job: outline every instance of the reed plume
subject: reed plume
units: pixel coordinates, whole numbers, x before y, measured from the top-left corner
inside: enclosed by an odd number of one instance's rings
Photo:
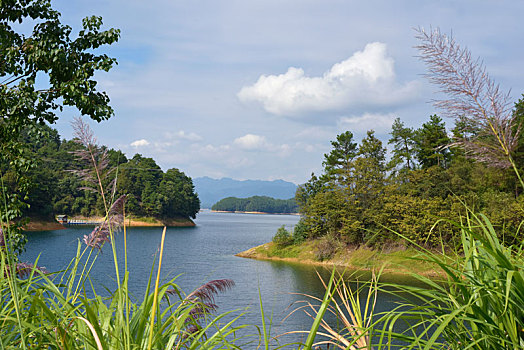
[[[108,201],[106,197],[106,192],[104,189],[104,182],[116,168],[108,168],[109,162],[107,148],[98,146],[97,141],[90,127],[79,116],[73,119],[72,125],[74,132],[75,141],[83,147],[70,153],[75,155],[79,161],[84,163],[85,167],[80,169],[70,170],[70,172],[78,176],[85,184],[81,189],[92,191],[100,194],[103,202],[106,216],[109,210],[109,202],[113,199],[116,192],[116,177],[109,183],[108,188],[112,188],[113,197]]]
[[[81,187],[81,189],[93,191],[100,194],[104,204],[106,216],[102,224],[96,226],[90,234],[83,237],[83,241],[87,246],[101,250],[103,244],[110,241],[112,232],[117,232],[124,222],[123,211],[124,205],[127,197],[124,194],[114,201],[110,207],[106,197],[103,182],[114,169],[108,169],[109,161],[106,147],[99,147],[92,131],[89,126],[81,118],[77,117],[72,123],[74,131],[75,141],[82,146],[80,149],[72,152],[77,158],[77,159],[85,164],[85,168],[70,171],[79,177],[86,185]],[[108,186],[113,188],[113,198],[116,191],[116,176]]]
[[[33,270],[37,270],[41,272],[42,273],[48,273],[47,269],[45,267],[35,266],[34,264],[26,262],[18,262],[16,268],[16,274],[17,274],[19,278],[25,278],[29,276]]]
[[[127,198],[127,195],[122,195],[114,202],[108,211],[108,214],[102,224],[95,227],[92,232],[88,235],[84,235],[83,241],[86,245],[91,247],[100,250],[105,242],[110,242],[110,232],[116,232],[120,229],[124,222],[123,210],[125,202]]]
[[[434,101],[434,105],[441,110],[444,115],[466,124],[473,134],[471,138],[467,137],[455,140],[454,144],[463,147],[467,154],[479,161],[488,163],[492,166],[502,168],[515,167],[512,159],[512,155],[517,146],[521,128],[512,112],[512,104],[510,98],[510,92],[503,92],[500,87],[489,76],[483,63],[480,59],[473,58],[469,50],[458,45],[452,37],[444,34],[438,29],[427,31],[418,27],[416,37],[421,43],[415,47],[420,51],[420,59],[426,64],[428,71],[426,76],[430,82],[440,87],[440,91],[447,97]]]
[[[216,279],[208,282],[196,289],[185,298],[185,300],[190,300],[199,301],[203,303],[215,303],[215,297],[218,293],[223,292],[227,290],[232,288],[235,284],[233,280],[229,279]]]
[[[193,321],[197,321],[203,317],[206,313],[215,311],[219,308],[215,303],[215,296],[222,292],[232,288],[235,284],[233,280],[229,279],[218,279],[216,280],[212,280],[199,287],[185,297],[183,302],[187,303],[194,304],[190,312]],[[186,332],[193,333],[199,330],[198,326],[195,324],[191,324],[186,328]],[[175,289],[168,289],[165,295],[177,295],[180,293]]]

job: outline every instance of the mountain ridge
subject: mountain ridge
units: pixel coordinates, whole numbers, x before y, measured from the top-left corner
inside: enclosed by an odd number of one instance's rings
[[[223,198],[230,197],[245,198],[255,196],[266,196],[278,199],[289,199],[294,197],[297,186],[296,184],[281,179],[269,181],[270,180],[236,180],[228,177],[224,177],[220,179],[215,179],[205,176],[203,177],[193,178],[193,182],[201,203],[201,208],[211,208],[211,206]]]

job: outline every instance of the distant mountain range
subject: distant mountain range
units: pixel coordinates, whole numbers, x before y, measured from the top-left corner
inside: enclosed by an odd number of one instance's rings
[[[227,197],[232,197],[245,198],[253,196],[267,196],[279,199],[289,199],[294,197],[297,186],[293,183],[282,180],[267,181],[261,180],[236,180],[229,178],[214,179],[207,177],[193,178],[194,185],[201,202],[201,208],[211,208],[211,206],[220,200]]]

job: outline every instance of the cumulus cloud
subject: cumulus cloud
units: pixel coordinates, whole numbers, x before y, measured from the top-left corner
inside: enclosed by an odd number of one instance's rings
[[[140,147],[147,146],[150,144],[146,139],[139,139],[141,140],[137,140],[131,143],[130,145],[136,148]]]
[[[338,122],[338,126],[343,129],[350,130],[356,132],[365,132],[372,129],[379,133],[388,132],[391,128],[391,126],[397,116],[391,113],[389,114],[378,114],[366,113],[360,116],[346,117],[340,118]]]
[[[292,152],[292,147],[287,144],[275,144],[268,142],[264,136],[262,136],[251,134],[247,134],[243,136],[238,138],[233,141],[233,145],[242,150],[247,151],[252,151],[254,150],[267,152],[274,153],[278,156],[285,157],[289,156]]]
[[[262,136],[251,134],[247,134],[243,136],[235,139],[233,143],[235,145],[243,149],[248,150],[252,150],[266,148],[268,144],[264,136]]]
[[[417,92],[418,82],[414,81],[403,84],[397,83],[394,68],[394,59],[387,55],[386,44],[375,42],[366,45],[363,51],[356,52],[346,60],[335,64],[320,77],[308,77],[302,68],[290,67],[286,73],[278,75],[262,75],[254,85],[244,87],[236,94],[240,100],[246,103],[253,102],[262,104],[265,110],[276,115],[298,115],[312,112],[327,111],[339,111],[354,107],[380,107],[397,105],[412,99]]]

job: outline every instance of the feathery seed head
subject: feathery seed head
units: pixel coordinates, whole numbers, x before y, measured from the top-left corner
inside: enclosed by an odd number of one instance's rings
[[[512,105],[510,99],[510,93],[501,91],[500,87],[489,76],[484,65],[480,59],[473,59],[469,50],[458,45],[453,38],[442,33],[437,29],[426,32],[423,28],[418,28],[416,37],[421,43],[416,47],[420,53],[420,58],[426,65],[428,69],[426,76],[430,82],[440,87],[440,92],[446,94],[448,98],[434,101],[435,106],[440,109],[445,116],[468,123],[474,131],[474,137],[469,139],[461,138],[456,140],[454,145],[459,145],[465,149],[466,153],[479,161],[486,162],[493,166],[504,168],[511,166],[509,155],[516,149],[520,132],[520,128],[512,112]]]

